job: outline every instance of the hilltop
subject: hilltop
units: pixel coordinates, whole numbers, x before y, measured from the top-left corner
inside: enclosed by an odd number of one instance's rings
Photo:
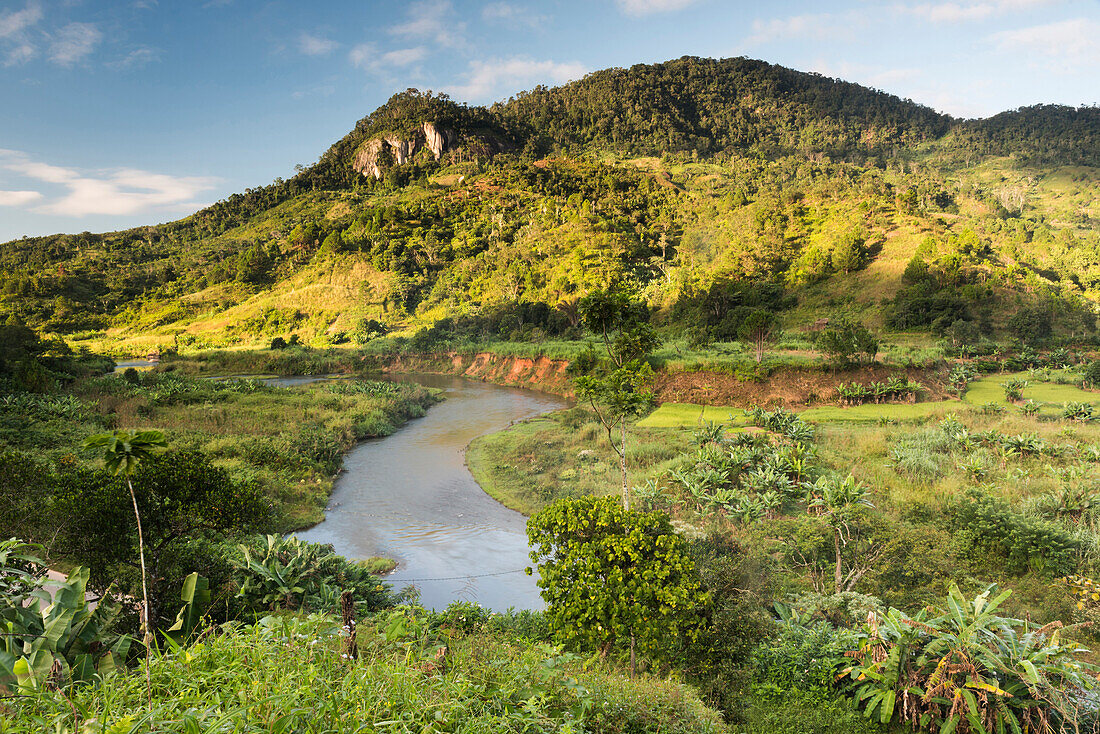
[[[803,329],[817,319],[846,314],[920,342],[950,332],[969,339],[1091,336],[1100,277],[1100,221],[1093,206],[1100,191],[1100,110],[1043,105],[1004,113],[985,120],[958,120],[878,90],[749,59],[688,59],[600,71],[565,86],[532,90],[485,109],[411,89],[396,95],[294,177],[247,190],[176,222],[112,233],[25,238],[0,245],[0,302],[26,324],[81,344],[134,349],[148,345],[224,346],[296,335],[306,343],[329,344],[444,322],[440,329],[465,339],[569,337],[576,329],[575,300],[590,289],[623,280],[647,299],[670,335],[697,343],[730,340],[738,304],[750,302],[778,311],[788,330]]]

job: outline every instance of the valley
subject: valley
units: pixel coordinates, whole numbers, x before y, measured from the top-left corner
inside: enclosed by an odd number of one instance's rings
[[[601,71],[478,107],[414,89],[396,94],[296,175],[233,195],[175,221],[120,231],[27,237],[0,244],[0,537],[0,614],[6,626],[0,662],[0,731],[348,731],[368,731],[865,733],[1100,731],[1096,696],[1100,561],[1100,118],[1097,108],[1038,105],[967,121],[865,86],[755,60],[686,58]],[[69,574],[50,607],[37,590],[48,567]]]

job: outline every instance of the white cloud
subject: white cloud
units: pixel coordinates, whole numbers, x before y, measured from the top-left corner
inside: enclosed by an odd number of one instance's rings
[[[70,23],[62,28],[57,34],[51,46],[50,53],[50,59],[61,66],[70,66],[86,57],[92,52],[102,39],[102,34],[94,24],[86,23]]]
[[[421,46],[381,52],[373,44],[365,43],[355,46],[349,53],[349,59],[353,66],[367,70],[373,73],[381,73],[390,69],[410,66],[426,58],[428,54],[427,48]]]
[[[31,0],[24,9],[16,11],[10,11],[0,14],[0,38],[11,38],[21,34],[42,19],[42,10],[40,4]]]
[[[1061,71],[1090,71],[1100,64],[1100,22],[1090,19],[1078,18],[993,34],[990,38],[1002,51],[1028,54],[1032,62],[1042,61],[1042,66]]]
[[[32,39],[30,31],[42,19],[42,11],[41,6],[36,0],[32,0],[21,10],[13,10],[0,14],[0,40],[4,43],[3,62],[5,66],[13,66],[25,63],[37,54],[37,48]]]
[[[0,190],[0,206],[22,206],[42,198],[41,192],[27,190],[19,191],[8,191]]]
[[[217,179],[206,177],[180,177],[127,168],[90,173],[36,161],[17,151],[0,150],[0,166],[25,177],[62,187],[64,191],[34,208],[35,212],[56,215],[78,217],[93,215],[126,215],[165,209],[184,209],[199,206],[196,195],[213,187]],[[39,199],[40,195],[24,200],[23,204]],[[38,192],[7,192],[14,193],[33,194]]]
[[[746,46],[757,46],[780,40],[801,38],[822,39],[828,38],[837,39],[846,39],[851,37],[858,19],[849,15],[839,16],[827,13],[809,14],[766,20],[753,20],[752,33],[742,44]]]
[[[486,100],[492,96],[515,91],[537,84],[560,84],[583,77],[587,72],[586,66],[578,62],[561,63],[550,60],[539,61],[520,57],[505,59],[473,60],[465,76],[465,83],[450,86],[445,90],[454,97],[468,101]]]
[[[303,54],[311,56],[318,56],[327,55],[339,47],[339,43],[330,39],[306,33],[302,33],[299,38],[298,43],[299,49]]]
[[[161,54],[160,49],[144,46],[132,50],[124,56],[107,64],[111,68],[120,70],[125,69],[140,68],[160,60]]]
[[[923,3],[912,5],[897,5],[898,10],[908,13],[932,22],[953,23],[982,20],[1013,12],[1026,10],[1049,4],[1055,0],[964,0],[960,2]]]
[[[482,19],[488,22],[498,22],[516,26],[527,26],[534,27],[545,20],[545,16],[533,12],[529,9],[506,2],[492,2],[482,7]]]
[[[625,14],[637,17],[657,13],[680,10],[696,2],[696,0],[616,0],[616,4]]]
[[[390,28],[389,33],[399,37],[419,39],[429,41],[441,47],[460,49],[468,46],[465,36],[466,23],[456,19],[451,0],[418,0],[409,4],[407,10],[407,20]]]

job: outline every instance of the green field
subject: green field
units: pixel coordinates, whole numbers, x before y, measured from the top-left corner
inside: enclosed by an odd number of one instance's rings
[[[798,411],[804,420],[815,423],[860,422],[886,420],[917,420],[972,408],[992,403],[1003,406],[1013,405],[1005,398],[1003,384],[1013,378],[1027,379],[1028,372],[989,375],[971,383],[963,400],[952,399],[912,404],[870,404],[848,407],[829,405],[813,407]],[[696,426],[708,421],[734,426],[749,425],[742,408],[734,406],[708,406],[686,403],[664,403],[637,425],[647,428],[675,428]],[[1063,405],[1069,402],[1083,402],[1100,406],[1100,393],[1084,390],[1074,385],[1032,380],[1022,395],[1040,404],[1040,412],[1050,415],[1058,415]]]
[[[1082,402],[1100,406],[1100,393],[1086,390],[1071,384],[1060,384],[1053,382],[1042,382],[1032,379],[1022,393],[1024,399],[1030,399],[1040,404],[1040,412],[1048,414],[1059,414],[1064,403],[1073,402]],[[1009,380],[1015,378],[1028,380],[1028,372],[1020,372],[990,375],[972,382],[963,400],[971,405],[979,406],[991,403],[1006,406],[1012,405],[1005,397],[1003,385]]]

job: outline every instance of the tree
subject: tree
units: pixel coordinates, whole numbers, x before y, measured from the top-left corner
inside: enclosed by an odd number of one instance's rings
[[[637,643],[652,656],[669,650],[668,639],[681,635],[695,639],[709,598],[697,574],[685,540],[673,531],[668,516],[658,512],[644,513],[625,509],[610,497],[573,499],[561,499],[534,515],[527,524],[532,560],[538,565],[539,582],[551,629],[567,642],[596,648],[606,658],[618,639],[630,637],[631,671],[635,671],[635,650]]]
[[[233,482],[224,468],[214,467],[203,453],[181,450],[149,457],[123,482],[108,472],[83,470],[65,478],[56,494],[57,509],[65,518],[66,544],[77,558],[91,569],[93,580],[102,581],[115,578],[140,555],[148,571],[148,615],[151,626],[164,621],[161,601],[178,588],[181,578],[162,578],[166,568],[175,566],[174,558],[185,551],[185,543],[201,532],[220,531],[248,531],[262,524],[268,515],[269,508],[256,484]],[[120,531],[125,525],[125,516],[121,509],[128,488],[142,521],[142,536]]]
[[[143,529],[137,498],[133,487],[132,476],[139,464],[152,456],[154,451],[166,447],[167,443],[163,434],[159,431],[117,430],[111,433],[100,434],[89,437],[84,443],[86,449],[103,449],[104,467],[112,474],[125,476],[132,504],[137,529],[143,598],[141,626],[146,646],[151,643],[152,637],[149,626],[149,601]]]
[[[761,363],[766,345],[774,341],[778,331],[777,319],[773,313],[762,309],[750,312],[738,327],[738,337],[753,344],[755,352],[755,362]]]
[[[580,301],[579,307],[585,326],[603,340],[607,361],[602,364],[591,358],[578,360],[578,364],[595,364],[590,374],[581,374],[575,378],[578,397],[588,401],[607,431],[609,442],[619,458],[621,475],[623,508],[628,510],[630,505],[626,453],[628,419],[640,415],[652,405],[652,394],[647,387],[653,371],[644,359],[661,342],[648,322],[648,306],[619,291],[594,291]],[[614,430],[619,429],[619,443],[615,441]]]
[[[844,318],[836,320],[827,328],[818,335],[817,348],[832,360],[843,365],[856,361],[872,363],[879,349],[879,344],[873,333],[863,325]]]
[[[832,530],[834,549],[834,584],[836,593],[854,590],[855,584],[872,568],[879,555],[873,554],[868,558],[866,554],[856,552],[858,543],[852,542],[863,528],[858,528],[861,509],[873,507],[869,499],[869,490],[855,481],[849,474],[844,480],[823,478],[812,486],[809,506],[811,513],[815,511],[825,518]],[[853,549],[845,565],[845,549],[851,545]]]

